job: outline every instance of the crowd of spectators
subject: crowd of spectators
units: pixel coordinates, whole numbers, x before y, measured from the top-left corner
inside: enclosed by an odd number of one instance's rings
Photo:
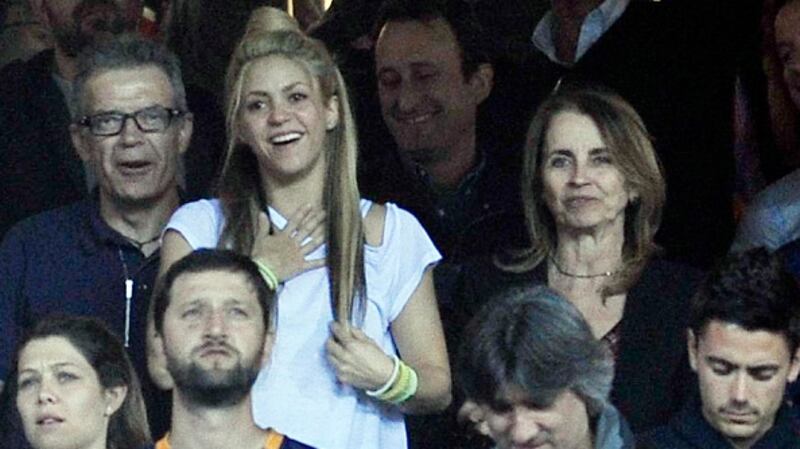
[[[0,7],[0,430],[9,448],[54,449],[40,428],[69,418],[29,407],[58,403],[66,389],[28,397],[27,377],[43,390],[56,352],[101,381],[91,387],[109,398],[106,421],[133,400],[145,402],[147,412],[136,445],[181,427],[175,449],[192,440],[184,427],[193,406],[212,414],[227,401],[249,417],[245,435],[289,448],[509,448],[524,444],[621,449],[638,442],[645,447],[793,447],[800,432],[798,331],[800,260],[800,0],[334,0],[328,8],[319,0],[204,2],[195,0],[14,0]],[[168,352],[157,298],[164,277],[196,254],[212,266],[198,271],[259,272],[245,290],[267,288],[274,297],[262,302],[264,359],[225,369],[228,357],[243,357],[238,324],[249,312],[241,291],[224,300],[195,288],[182,317],[202,327],[197,351],[185,354],[220,402],[198,402]],[[142,379],[105,380],[93,352],[71,334],[77,327],[124,351],[115,363]],[[763,353],[763,359],[730,349],[736,342]],[[98,319],[74,324],[71,317],[41,319],[54,313]],[[224,389],[234,378],[245,396]],[[153,447],[171,448],[166,436]]]

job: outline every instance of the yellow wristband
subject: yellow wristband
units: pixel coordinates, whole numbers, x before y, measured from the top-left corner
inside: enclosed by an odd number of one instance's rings
[[[414,369],[408,366],[409,374],[409,381],[407,387],[403,390],[401,395],[393,400],[392,402],[396,404],[401,404],[403,403],[415,395],[418,388],[418,376]]]
[[[410,381],[410,375],[409,371],[410,369],[402,360],[400,363],[400,372],[397,380],[392,387],[385,393],[378,398],[382,400],[391,403],[395,403],[397,397],[400,397]]]
[[[279,284],[278,278],[274,271],[261,261],[257,259],[252,259],[254,263],[258,268],[267,285],[271,290],[276,291]]]

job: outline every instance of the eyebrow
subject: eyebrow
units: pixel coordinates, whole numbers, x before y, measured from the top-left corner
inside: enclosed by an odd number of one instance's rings
[[[432,68],[437,69],[438,67],[435,63],[426,61],[420,61],[418,62],[412,62],[410,65],[412,69]]]
[[[68,366],[70,366],[77,367],[78,365],[72,362],[60,362],[47,366],[50,368],[62,368]],[[30,372],[31,373],[36,373],[40,372],[32,368],[25,368],[19,371],[19,375]]]
[[[180,309],[184,309],[190,307],[198,305],[202,306],[206,306],[211,299],[206,297],[200,296],[185,302],[176,306]],[[251,302],[235,297],[229,297],[223,299],[222,306],[237,305],[249,305]]]
[[[95,112],[86,115],[91,116],[110,114],[125,114],[126,112],[115,109],[110,109],[106,110],[102,109]],[[157,103],[153,103],[151,104],[137,109],[128,113],[131,114],[157,107],[162,106],[160,107],[170,108]]]
[[[733,369],[737,369],[741,368],[741,365],[729,361],[725,359],[710,355],[705,357],[706,361],[711,363],[720,364]]]
[[[753,373],[759,371],[776,371],[780,369],[780,365],[771,363],[766,363],[764,364],[745,367],[749,373]]]
[[[438,70],[438,66],[433,62],[421,61],[411,62],[409,65],[412,70],[426,69],[430,68]],[[399,72],[396,65],[389,65],[381,67],[377,70],[378,74],[384,73],[388,71]]]
[[[745,365],[744,369],[751,373],[755,371],[766,370],[779,370],[781,365],[771,362],[765,362],[759,364],[749,365]],[[712,363],[716,363],[724,365],[733,369],[741,369],[742,365],[731,362],[725,359],[713,356],[706,356],[706,360]]]
[[[299,86],[308,87],[307,83],[301,81],[297,81],[285,86],[281,88],[281,92],[287,92],[292,90]],[[261,90],[253,90],[246,93],[247,96],[255,96],[268,97],[269,93],[265,91]]]
[[[572,150],[563,148],[556,148],[558,149],[554,149],[547,152],[546,156],[550,157],[551,156],[557,155],[570,157],[574,157],[574,153]]]

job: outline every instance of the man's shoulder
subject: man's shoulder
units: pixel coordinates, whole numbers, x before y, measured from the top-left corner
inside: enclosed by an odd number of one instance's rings
[[[69,116],[64,95],[52,75],[53,55],[51,51],[43,51],[27,61],[17,61],[10,63],[0,71],[0,106],[0,136],[26,148],[30,148],[38,143],[30,140],[40,135],[39,143],[49,140],[46,134],[63,127],[65,131]]]
[[[686,448],[693,449],[697,447],[686,440],[682,438],[678,432],[673,428],[671,424],[667,424],[657,427],[637,436],[636,441],[638,449],[681,449]]]
[[[83,200],[64,206],[42,212],[24,219],[13,226],[4,237],[3,242],[48,242],[56,238],[65,238],[81,230],[82,224],[92,211],[92,206],[90,200]]]
[[[52,50],[46,50],[34,55],[30,60],[15,60],[2,67],[0,71],[0,92],[15,96],[20,96],[30,89],[25,89],[26,86],[30,86],[36,81],[45,78],[50,78],[50,72],[54,57]]]

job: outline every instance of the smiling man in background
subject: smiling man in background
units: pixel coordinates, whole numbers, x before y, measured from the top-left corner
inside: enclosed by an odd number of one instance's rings
[[[483,46],[480,28],[468,5],[461,2],[393,0],[383,5],[376,23],[375,66],[382,115],[397,148],[379,161],[379,166],[361,170],[365,195],[381,201],[392,201],[416,215],[446,259],[450,261],[490,252],[515,237],[511,220],[503,218],[519,212],[518,164],[508,149],[496,147],[494,142],[479,135],[478,117],[479,107],[490,94],[493,86],[493,67]],[[365,152],[380,150],[366,147]]]

